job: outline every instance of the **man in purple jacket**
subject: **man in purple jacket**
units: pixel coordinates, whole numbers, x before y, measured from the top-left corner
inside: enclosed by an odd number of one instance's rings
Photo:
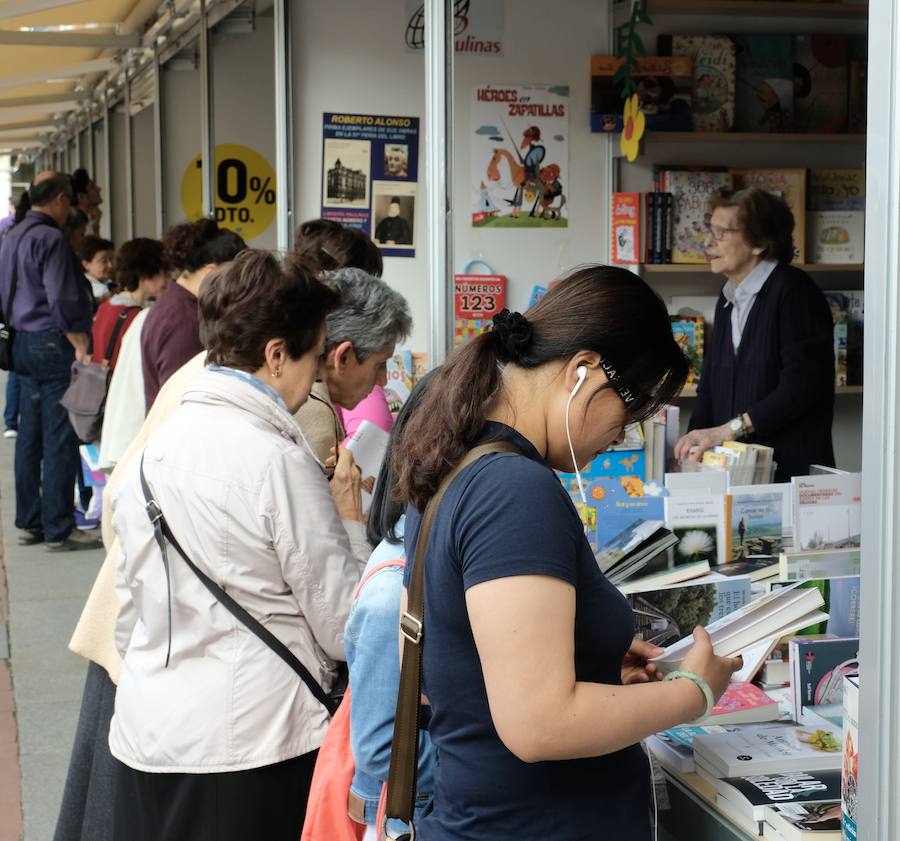
[[[19,543],[25,545],[46,542],[47,549],[55,551],[100,547],[96,535],[74,530],[73,497],[79,464],[78,441],[60,401],[69,384],[72,361],[84,359],[88,356],[92,309],[85,279],[79,271],[72,250],[62,230],[72,205],[72,188],[70,176],[57,172],[44,172],[37,176],[29,191],[32,209],[6,236],[0,248],[0,296],[7,319],[16,330],[12,361],[21,389],[21,405],[15,458],[16,526],[22,530]]]

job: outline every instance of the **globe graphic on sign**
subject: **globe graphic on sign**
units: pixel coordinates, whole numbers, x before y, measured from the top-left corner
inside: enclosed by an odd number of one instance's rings
[[[407,46],[412,49],[424,49],[425,31],[424,19],[425,15],[424,4],[414,14],[408,24],[406,35]],[[459,35],[468,26],[468,14],[471,0],[454,0],[454,35]]]

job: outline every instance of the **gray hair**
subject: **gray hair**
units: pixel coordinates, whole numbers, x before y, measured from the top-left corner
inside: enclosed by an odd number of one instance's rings
[[[341,293],[341,302],[337,309],[328,314],[326,321],[327,332],[326,351],[345,341],[352,342],[357,360],[362,362],[372,355],[388,346],[401,342],[411,333],[412,320],[408,305],[404,297],[389,287],[385,281],[356,268],[344,268],[336,271],[323,273],[322,280]]]

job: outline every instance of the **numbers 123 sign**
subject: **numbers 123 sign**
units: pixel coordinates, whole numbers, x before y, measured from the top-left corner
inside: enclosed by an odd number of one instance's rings
[[[502,275],[478,275],[460,274],[454,276],[455,320],[455,343],[460,344],[481,333],[489,326],[494,315],[506,307],[506,278]]]

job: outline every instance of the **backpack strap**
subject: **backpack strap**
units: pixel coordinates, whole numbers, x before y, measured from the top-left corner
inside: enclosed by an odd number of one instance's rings
[[[397,568],[402,569],[406,567],[406,562],[405,558],[397,558],[395,559],[387,560],[378,564],[365,574],[357,586],[353,596],[353,601],[357,600],[361,592],[370,579],[383,570],[390,568]]]
[[[480,445],[470,450],[458,465],[446,476],[426,507],[422,517],[416,548],[415,561],[409,585],[407,610],[400,619],[400,631],[404,639],[401,671],[390,763],[386,818],[397,818],[410,825],[413,840],[416,832],[412,824],[416,793],[419,735],[421,723],[422,659],[424,640],[425,576],[425,559],[432,527],[442,500],[447,490],[460,473],[483,456],[495,453],[509,453],[522,454],[516,446],[508,442],[493,442]]]
[[[123,309],[120,313],[113,328],[112,334],[106,349],[104,359],[112,364],[113,357],[116,350],[118,340],[124,329],[130,312],[141,309],[141,307],[135,306],[130,306]]]

